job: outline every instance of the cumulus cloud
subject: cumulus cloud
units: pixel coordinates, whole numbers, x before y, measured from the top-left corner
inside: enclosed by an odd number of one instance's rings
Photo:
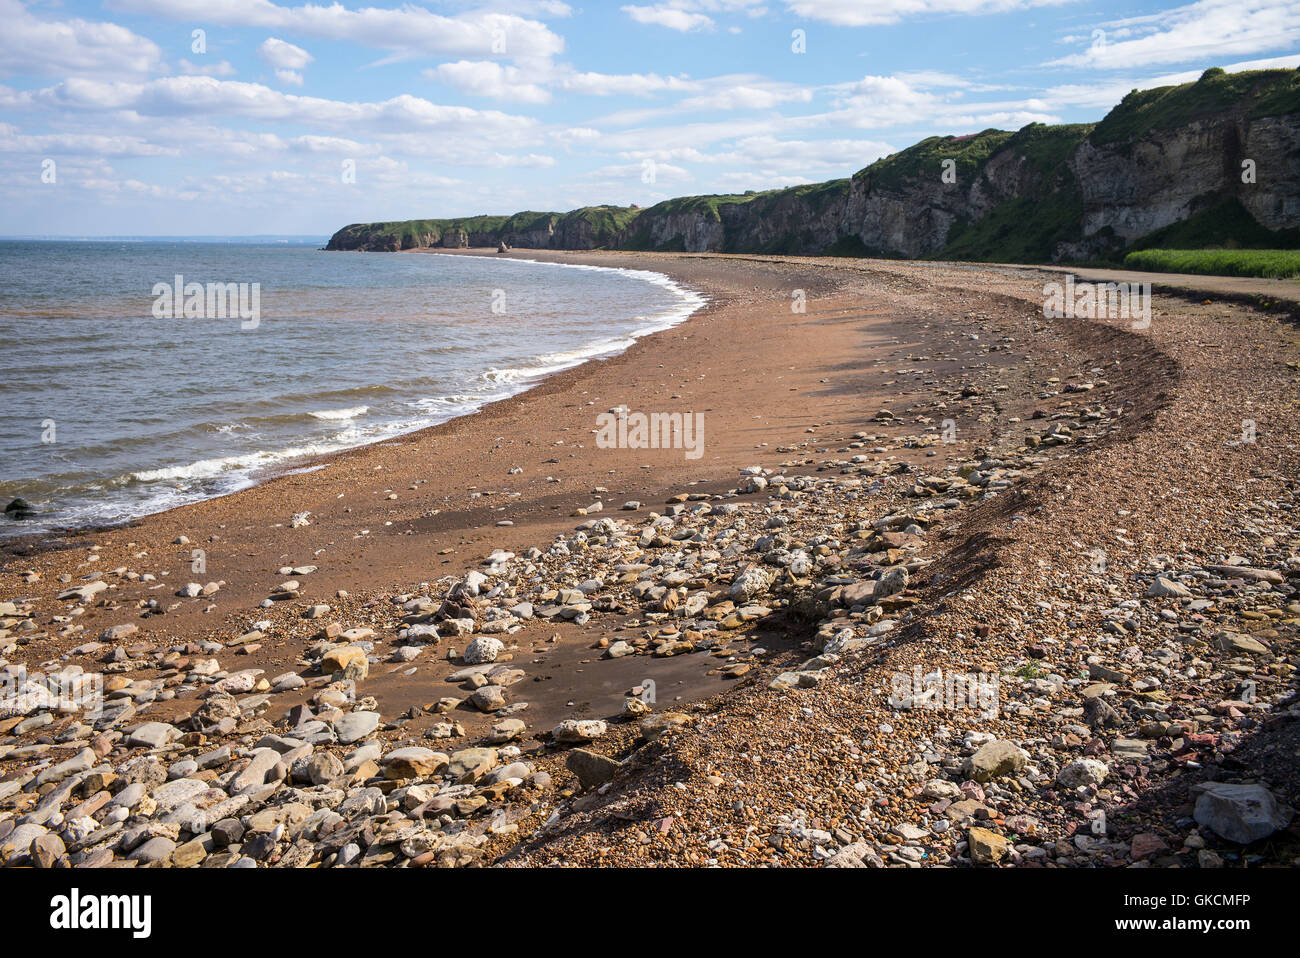
[[[315,59],[307,51],[293,44],[271,36],[258,46],[257,51],[260,58],[271,67],[295,70],[302,70]]]
[[[162,52],[151,40],[115,23],[87,21],[83,19],[43,20],[34,15],[18,0],[0,0],[0,74],[31,74],[39,76],[134,76],[159,71],[162,66]]]
[[[108,0],[114,9],[184,22],[209,22],[227,26],[257,27],[295,35],[346,41],[389,51],[400,57],[424,55],[449,56],[507,56],[511,58],[556,56],[563,51],[563,40],[543,23],[514,14],[479,10],[446,16],[412,5],[390,8],[366,7],[351,10],[338,3],[283,6],[267,0],[227,0],[217,5],[208,0]]]
[[[434,129],[491,135],[528,128],[537,124],[532,118],[458,106],[446,106],[406,94],[375,102],[351,102],[283,93],[260,84],[195,76],[172,76],[139,83],[72,79],[38,90],[0,93],[0,105],[17,109],[80,110],[127,110],[147,116],[236,116],[256,120],[313,124],[332,128],[387,130]]]
[[[711,29],[715,23],[709,16],[666,4],[658,4],[650,6],[628,5],[620,8],[639,24],[656,25],[683,32],[704,29]]]
[[[1091,45],[1084,51],[1061,58],[1048,65],[1116,69],[1211,60],[1221,57],[1247,55],[1293,47],[1300,39],[1300,4],[1293,0],[1202,0],[1196,3],[1150,15],[1105,23],[1091,35]]]
[[[683,92],[698,89],[699,85],[685,77],[663,76],[654,73],[632,74],[609,74],[590,72],[569,72],[558,79],[558,86],[567,91],[582,94],[602,96],[621,95],[646,96],[661,92]]]
[[[980,15],[1006,13],[1036,7],[1058,5],[1071,0],[789,0],[786,5],[790,12],[802,17],[841,26],[858,27],[891,24],[910,19],[952,14],[963,15]]]
[[[543,87],[528,80],[524,72],[517,67],[502,65],[494,61],[475,61],[462,60],[440,64],[435,68],[424,70],[423,74],[426,78],[445,83],[466,94],[524,103],[547,103],[551,98],[550,93]]]
[[[178,72],[184,75],[231,76],[237,72],[229,62],[224,60],[211,64],[196,64],[182,57],[177,64]]]

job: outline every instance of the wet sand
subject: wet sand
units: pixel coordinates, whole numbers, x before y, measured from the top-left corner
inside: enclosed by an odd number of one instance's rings
[[[655,270],[708,296],[709,304],[680,326],[644,337],[622,354],[554,374],[528,391],[430,429],[307,463],[250,489],[146,517],[125,526],[4,544],[4,597],[34,596],[51,603],[56,592],[100,574],[110,582],[107,603],[90,607],[66,637],[51,629],[26,651],[48,661],[124,622],[140,626],[131,641],[138,646],[232,639],[266,618],[277,623],[255,651],[229,664],[276,673],[297,668],[302,649],[323,623],[300,618],[306,605],[328,602],[345,629],[390,611],[383,597],[477,567],[494,548],[519,552],[574,527],[574,511],[601,499],[608,514],[635,499],[643,517],[683,488],[713,493],[733,488],[739,468],[788,460],[797,448],[805,456],[863,430],[882,404],[908,402],[883,360],[892,353],[927,352],[926,330],[908,324],[880,295],[899,281],[835,261],[691,255],[517,251],[513,257]],[[541,681],[530,697],[538,724],[580,712],[616,711],[624,689],[645,677],[632,662],[605,669],[598,687],[584,694],[581,664],[604,629],[561,627],[562,643],[548,642],[557,629],[535,621],[514,638],[548,647],[548,666],[565,680]],[[596,416],[621,404],[634,411],[704,413],[704,454],[693,461],[678,449],[600,449],[595,445]],[[387,715],[428,703],[440,685],[425,666],[409,678],[397,667],[366,682]],[[721,681],[675,660],[656,662],[655,680],[690,699],[719,690]],[[315,564],[296,600],[258,608],[283,577],[277,568]],[[174,593],[188,582],[222,584],[213,598],[181,599]],[[156,583],[130,583],[110,573],[121,568],[157,576]],[[153,598],[167,611],[142,618],[137,603]],[[205,551],[206,572],[191,571],[194,549]],[[291,516],[309,511],[309,526],[291,528]],[[285,708],[306,697],[302,696],[281,696]],[[490,250],[437,255],[498,255]],[[28,584],[23,574],[35,570],[41,581]],[[805,311],[794,311],[801,290]]]

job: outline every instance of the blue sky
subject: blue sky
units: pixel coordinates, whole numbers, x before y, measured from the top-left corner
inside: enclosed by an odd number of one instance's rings
[[[0,234],[323,234],[357,221],[571,208],[597,203],[648,204],[676,195],[762,189],[844,176],[925,136],[1098,119],[1130,89],[1193,79],[1206,67],[1300,66],[1300,0],[1205,0],[1190,4],[1069,0],[682,0],[572,4],[551,0],[381,3],[278,0],[0,0]]]

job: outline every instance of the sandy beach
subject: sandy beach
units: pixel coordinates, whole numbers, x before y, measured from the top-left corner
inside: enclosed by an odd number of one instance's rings
[[[644,337],[622,354],[557,373],[525,392],[434,428],[336,455],[239,492],[110,528],[2,546],[0,643],[10,666],[101,674],[118,714],[94,723],[49,707],[0,716],[0,852],[24,860],[54,813],[92,820],[71,864],[374,864],[1048,865],[1054,867],[1239,863],[1242,855],[1198,810],[1205,781],[1274,789],[1277,808],[1269,861],[1296,856],[1295,675],[1300,576],[1296,503],[1300,340],[1284,311],[1267,312],[1202,292],[1156,296],[1149,330],[1122,320],[1045,318],[1042,287],[1058,274],[1028,268],[783,257],[526,251],[512,257],[653,270],[707,296],[708,304],[680,326]],[[600,448],[597,416],[615,409],[703,415],[703,451]],[[898,675],[996,675],[995,715],[896,694]],[[114,798],[130,782],[173,791],[178,780],[195,789],[109,820]],[[486,663],[466,661],[467,645],[488,636],[501,643]],[[359,712],[378,719],[358,740],[338,733]]]

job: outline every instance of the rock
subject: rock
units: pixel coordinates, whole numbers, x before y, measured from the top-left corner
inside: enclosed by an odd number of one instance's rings
[[[451,756],[446,772],[453,780],[460,784],[469,784],[476,782],[498,764],[498,751],[492,748],[471,748],[456,752]]]
[[[4,508],[4,514],[8,519],[19,520],[32,518],[37,515],[36,511],[28,501],[21,497],[17,497],[10,501]]]
[[[171,862],[174,867],[194,867],[200,864],[215,846],[215,839],[210,832],[179,845],[173,852]]]
[[[94,580],[81,586],[70,588],[59,593],[57,597],[60,601],[71,599],[76,599],[81,602],[89,602],[95,595],[108,589],[108,584],[100,580]]]
[[[1134,860],[1139,860],[1153,856],[1167,850],[1168,846],[1160,836],[1152,832],[1145,832],[1134,836],[1130,845],[1130,857]]]
[[[1271,792],[1262,785],[1244,785],[1214,782],[1192,786],[1193,793],[1200,792],[1194,808],[1194,818],[1200,824],[1210,829],[1221,837],[1239,844],[1248,844],[1266,837],[1289,825],[1294,810],[1279,805]]]
[[[641,734],[647,741],[654,741],[666,733],[687,725],[692,721],[690,716],[682,713],[672,712],[666,712],[644,718],[637,724]]]
[[[525,723],[521,720],[512,718],[503,720],[493,725],[487,737],[487,743],[492,744],[501,744],[520,738],[526,729]]]
[[[1225,579],[1244,579],[1248,581],[1256,581],[1274,584],[1280,584],[1284,582],[1284,577],[1276,571],[1243,566],[1225,565],[1216,564],[1207,566],[1208,570],[1221,576]]]
[[[434,775],[446,768],[448,763],[448,758],[444,753],[436,752],[427,748],[413,746],[397,749],[382,757],[381,764],[386,778],[395,779],[420,778]]]
[[[582,748],[577,748],[570,751],[566,758],[566,767],[576,775],[581,785],[585,789],[597,787],[611,780],[622,766],[621,762]]]
[[[967,832],[970,859],[976,864],[995,864],[1003,859],[1011,850],[1011,843],[1004,837],[984,828],[972,827]]]
[[[903,592],[909,584],[909,574],[906,568],[902,566],[895,566],[886,570],[878,582],[874,598],[879,599]]]
[[[875,580],[865,580],[848,584],[841,588],[839,597],[841,604],[847,607],[871,605],[875,601],[876,591],[879,583]]]
[[[1028,756],[1026,752],[1013,743],[1005,740],[995,740],[984,745],[963,763],[962,769],[964,774],[978,782],[987,782],[1000,777],[1011,775],[1021,770],[1028,763]]]
[[[359,680],[367,677],[369,666],[366,651],[356,646],[344,646],[326,652],[321,660],[320,669],[323,675],[339,675],[343,679]]]
[[[48,869],[53,868],[66,856],[66,848],[63,841],[59,836],[52,833],[48,833],[38,837],[32,841],[29,850],[29,855],[32,862],[37,868]]]
[[[484,664],[494,662],[505,647],[503,642],[497,639],[489,637],[480,637],[471,641],[466,648],[463,660],[470,665]]]
[[[775,578],[775,573],[772,569],[761,566],[751,566],[734,579],[729,591],[730,598],[738,602],[746,602],[766,592],[770,587]]]
[[[480,688],[470,695],[468,700],[470,704],[481,712],[490,713],[506,707],[508,703],[507,694],[503,687],[492,685],[488,685]]]
[[[635,696],[629,696],[624,698],[620,715],[625,718],[638,718],[650,714],[652,710],[650,706],[640,698]]]
[[[1084,758],[1073,761],[1061,769],[1057,776],[1057,781],[1066,788],[1075,788],[1087,785],[1100,785],[1108,775],[1109,769],[1105,764],[1097,760],[1089,758]]]
[[[592,741],[606,734],[607,728],[605,721],[595,720],[575,720],[571,719],[560,722],[552,731],[552,737],[556,742],[566,744],[580,743]]]
[[[921,793],[924,797],[938,801],[939,800],[958,801],[964,795],[955,783],[939,779],[927,781]]]
[[[342,778],[345,773],[344,764],[337,756],[329,752],[316,752],[304,759],[301,771],[301,776],[313,785],[328,785]]]
[[[162,722],[148,722],[138,727],[129,734],[127,741],[128,747],[141,747],[155,749],[167,744],[179,737],[181,733],[172,725]]]
[[[1257,640],[1245,634],[1229,631],[1218,633],[1214,640],[1214,645],[1223,650],[1235,654],[1244,654],[1266,656],[1271,654],[1269,649]]]
[[[1158,575],[1146,591],[1146,597],[1188,597],[1192,595],[1191,590],[1174,580],[1159,576]]]
[[[249,764],[232,779],[228,791],[233,795],[246,788],[265,784],[269,773],[280,763],[280,753],[273,748],[258,748],[253,751]]]
[[[149,839],[137,847],[128,855],[128,859],[147,864],[165,863],[170,861],[176,849],[176,842],[172,839],[161,835]]]
[[[183,778],[168,782],[155,789],[150,797],[160,812],[167,812],[191,802],[210,790],[210,784],[203,780],[191,778]]]
[[[338,740],[341,744],[349,744],[359,741],[372,733],[378,727],[380,718],[377,713],[369,711],[358,711],[349,713],[341,717],[334,725],[335,730]]]

